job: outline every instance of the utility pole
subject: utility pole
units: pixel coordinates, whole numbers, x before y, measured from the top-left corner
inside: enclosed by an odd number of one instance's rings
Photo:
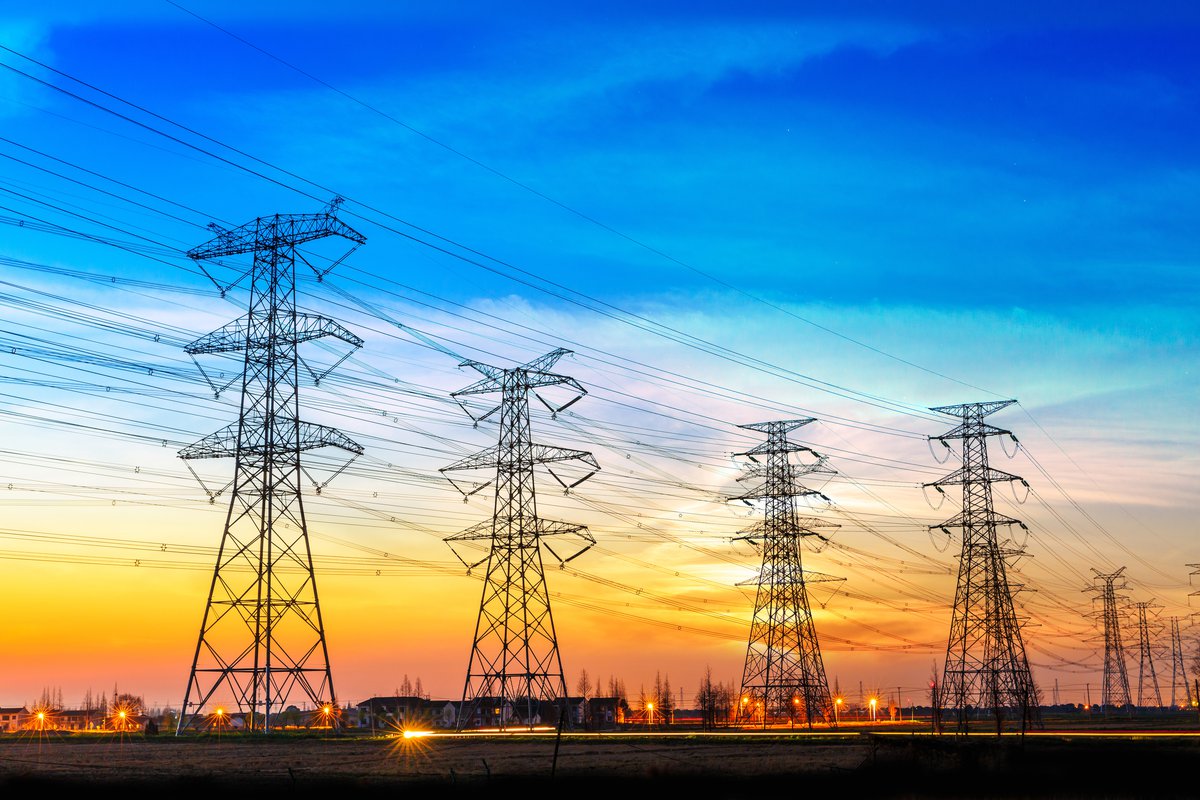
[[[1116,590],[1126,588],[1123,566],[1112,573],[1101,573],[1093,568],[1095,579],[1104,584],[1089,587],[1083,591],[1100,591],[1103,602],[1103,617],[1105,646],[1104,677],[1101,703],[1106,712],[1109,707],[1132,707],[1129,682],[1120,630],[1120,620],[1117,604],[1119,597]]]
[[[945,485],[962,486],[962,511],[947,521],[930,527],[950,534],[949,528],[961,528],[962,544],[955,599],[941,689],[947,707],[956,710],[958,732],[968,734],[968,707],[993,709],[999,734],[1006,709],[1013,709],[1020,717],[1020,729],[1023,733],[1031,724],[1040,723],[1037,692],[1029,665],[1007,573],[1007,562],[1024,554],[1023,549],[1000,545],[997,526],[1025,524],[994,511],[991,484],[1001,481],[1024,481],[1020,477],[989,467],[986,441],[989,436],[1006,435],[1017,441],[1011,432],[986,423],[983,418],[1016,402],[1009,400],[938,407],[930,409],[959,419],[959,424],[947,433],[929,439],[950,449],[949,440],[961,440],[961,467],[940,480],[924,485],[942,492]]]
[[[295,259],[299,245],[332,236],[348,239],[356,250],[366,239],[336,218],[340,197],[320,213],[263,217],[230,231],[211,226],[217,234],[212,241],[187,253],[195,261],[253,253],[248,314],[184,348],[192,356],[221,353],[243,353],[241,405],[239,421],[178,451],[187,466],[192,459],[233,456],[235,464],[230,503],[177,730],[206,726],[215,706],[248,713],[247,728],[269,733],[274,716],[296,696],[323,710],[325,722],[336,723],[338,713],[301,494],[301,452],[330,445],[345,450],[354,458],[363,452],[361,446],[333,428],[299,420],[298,344],[331,336],[357,349],[363,341],[331,319],[296,311]],[[221,492],[209,492],[211,502]]]
[[[759,486],[730,500],[761,501],[766,505],[764,519],[734,539],[752,543],[763,555],[758,575],[737,585],[756,585],[755,606],[747,648],[738,707],[740,723],[751,721],[760,710],[764,729],[768,723],[801,720],[812,728],[814,721],[832,719],[832,702],[807,592],[808,583],[838,579],[802,569],[800,543],[804,537],[826,538],[819,530],[838,526],[814,517],[799,517],[796,511],[795,497],[824,495],[801,484],[798,479],[807,474],[833,474],[824,457],[807,447],[788,441],[787,433],[813,422],[812,418],[746,424],[739,427],[767,434],[767,441],[738,455],[750,460],[739,480],[763,479]],[[806,464],[791,460],[791,453],[808,453],[816,459]]]
[[[1161,693],[1154,666],[1150,643],[1149,628],[1147,618],[1147,610],[1151,608],[1162,608],[1147,601],[1133,603],[1138,612],[1139,642],[1139,661],[1137,706],[1142,708],[1146,705],[1144,696],[1145,680],[1148,667],[1148,674],[1153,687],[1156,707],[1160,708],[1163,706]]]
[[[543,701],[564,703],[567,691],[544,572],[542,548],[564,565],[595,545],[595,539],[584,525],[549,520],[538,517],[533,468],[544,464],[566,494],[600,469],[590,452],[532,443],[529,402],[531,393],[556,415],[587,394],[576,379],[549,371],[569,351],[559,348],[517,367],[499,368],[470,360],[462,362],[485,377],[451,395],[477,424],[499,413],[499,443],[441,469],[442,473],[487,469],[495,470],[493,479],[469,489],[445,475],[466,498],[495,483],[494,516],[444,540],[469,571],[485,563],[484,584],[458,719],[458,730],[489,718],[502,729],[511,727],[505,709],[512,709],[516,726],[533,728]],[[466,542],[488,542],[488,555],[475,561],[464,560],[454,545]],[[472,412],[464,398],[500,393],[500,403],[480,415]],[[565,386],[572,396],[562,404],[552,404],[537,390]],[[583,477],[568,481],[560,473],[567,462],[579,462],[589,470]],[[569,556],[560,544],[550,545],[550,537],[574,537],[582,543]]]

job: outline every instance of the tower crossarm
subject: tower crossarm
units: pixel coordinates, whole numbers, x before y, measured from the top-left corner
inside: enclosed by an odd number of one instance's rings
[[[531,456],[530,464],[561,462],[578,460],[593,468],[593,472],[599,469],[599,465],[591,452],[548,445],[535,444],[530,447]],[[498,444],[488,447],[439,469],[440,472],[495,468],[503,463],[507,448],[501,448]]]
[[[252,335],[248,316],[244,316],[200,338],[185,346],[184,351],[191,355],[244,351],[248,348],[266,348],[274,344],[266,334],[256,338]],[[294,337],[288,337],[297,344],[328,336],[339,339],[356,347],[362,347],[363,340],[335,321],[322,316],[296,312]]]
[[[543,546],[560,564],[564,565],[585,553],[595,545],[597,541],[585,525],[544,519],[539,518],[537,522],[537,533]],[[562,545],[551,546],[545,537],[555,537],[564,535],[572,535],[578,537],[582,542],[580,547],[564,557],[559,551],[565,551]]]
[[[807,463],[791,464],[789,470],[793,477],[797,477],[810,474],[837,474],[835,469],[829,465],[827,456],[819,455],[815,462]],[[772,476],[772,468],[769,463],[755,461],[744,465],[743,473],[736,478],[739,481],[764,478]],[[815,452],[805,448],[810,452]]]
[[[743,424],[739,425],[739,428],[769,433],[786,433],[808,424],[815,422],[815,418],[796,418],[796,419]]]
[[[239,444],[238,425],[234,424],[225,427],[178,451],[178,456],[183,459],[191,459],[235,456],[239,454],[257,456],[275,454],[263,442],[243,441]],[[333,446],[360,456],[365,449],[337,429],[313,423],[299,422],[297,451],[305,451],[327,446]]]
[[[740,495],[730,497],[729,501],[747,501],[759,499],[766,499],[790,497],[818,496],[828,501],[830,499],[820,491],[808,488],[793,480],[790,487],[776,487],[769,484],[764,484]]]
[[[732,541],[745,541],[757,546],[760,541],[769,536],[785,536],[804,537],[813,536],[827,542],[830,538],[823,533],[821,529],[835,529],[841,527],[839,524],[816,517],[804,516],[795,518],[795,526],[782,530],[768,530],[766,520],[761,520],[750,527],[739,531],[737,536],[733,537]]]
[[[1027,530],[1029,529],[1022,521],[996,512],[990,509],[984,510],[974,510],[969,513],[964,511],[939,524],[929,526],[930,530],[970,526],[977,526],[982,524],[995,525],[1017,525]]]
[[[1027,481],[1021,477],[990,467],[983,469],[963,467],[934,482],[923,484],[923,488],[936,488],[952,485],[964,485],[968,483],[1017,481],[1028,487]]]
[[[930,441],[947,441],[969,437],[982,437],[1000,435],[1008,435],[1015,440],[1015,436],[1011,431],[982,422],[973,421],[961,424],[943,434],[928,437]]]
[[[961,404],[933,407],[929,410],[960,418],[972,416],[984,417],[1016,403],[1015,399],[1008,400]]]
[[[770,456],[778,454],[797,452],[815,452],[809,447],[801,444],[788,441],[780,437],[770,440],[748,450],[734,453],[735,457],[748,457],[754,462],[758,461],[757,456]]]
[[[365,243],[365,237],[335,217],[336,201],[326,211],[314,214],[275,215],[271,217],[261,217],[250,223],[231,229],[224,229],[214,224],[209,226],[217,234],[212,240],[187,252],[188,257],[196,261],[229,256],[270,248],[294,247],[304,243],[329,236],[339,236],[360,245]]]
[[[737,583],[736,586],[768,586],[803,585],[818,583],[846,581],[846,578],[801,569],[797,570],[789,569],[784,565],[770,563],[762,565],[752,577]]]

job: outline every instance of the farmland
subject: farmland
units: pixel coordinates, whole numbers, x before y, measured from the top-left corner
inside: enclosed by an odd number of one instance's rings
[[[1071,733],[995,737],[977,733],[967,737],[894,730],[889,733],[851,729],[830,733],[701,733],[438,735],[418,738],[297,734],[176,737],[10,734],[0,738],[0,786],[7,792],[113,790],[194,793],[246,792],[259,795],[324,796],[332,792],[416,790],[443,796],[573,790],[592,797],[597,790],[626,797],[654,796],[685,791],[709,798],[740,798],[771,790],[848,792],[877,797],[1194,797],[1194,792],[1176,788],[1200,752],[1200,741],[1183,731],[1159,735],[1141,732],[1099,736]]]

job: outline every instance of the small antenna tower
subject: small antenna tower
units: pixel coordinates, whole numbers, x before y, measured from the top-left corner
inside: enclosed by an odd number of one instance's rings
[[[950,528],[962,529],[962,546],[955,599],[940,694],[944,707],[956,711],[958,731],[968,734],[968,708],[992,708],[998,733],[1009,710],[1019,715],[1021,732],[1040,722],[1038,694],[1029,665],[1007,573],[1008,562],[1025,554],[1022,548],[1001,544],[996,528],[1015,524],[1026,530],[1023,522],[998,513],[993,508],[992,483],[1016,480],[1029,487],[1023,478],[989,467],[986,441],[989,436],[1008,436],[1017,442],[1012,433],[984,422],[985,417],[1016,402],[1009,400],[938,407],[930,409],[960,419],[959,424],[947,433],[929,439],[950,449],[949,440],[961,439],[961,467],[940,480],[924,485],[942,492],[945,485],[962,486],[962,511],[947,521],[930,527],[949,533]]]
[[[194,459],[233,456],[235,468],[230,503],[177,730],[209,726],[216,705],[244,713],[248,730],[270,732],[275,715],[298,697],[316,708],[325,708],[324,723],[337,724],[338,713],[301,494],[301,452],[330,445],[351,453],[351,462],[363,448],[333,428],[299,420],[298,344],[332,336],[358,349],[363,341],[331,319],[296,311],[295,261],[299,245],[334,235],[348,240],[357,248],[366,238],[337,219],[338,197],[321,213],[262,217],[231,231],[214,227],[217,237],[187,253],[195,261],[253,253],[248,314],[185,347],[189,355],[243,353],[241,408],[238,421],[179,451],[185,464]],[[221,492],[209,492],[210,502]]]
[[[750,460],[739,480],[764,479],[758,487],[730,500],[765,502],[764,519],[737,537],[761,550],[762,562],[757,576],[737,584],[757,586],[755,606],[747,648],[737,718],[740,723],[801,722],[812,728],[814,721],[833,721],[832,702],[808,597],[807,583],[840,579],[803,570],[799,542],[808,537],[826,538],[819,530],[839,526],[818,518],[797,516],[795,497],[824,495],[799,483],[798,477],[815,473],[834,474],[824,457],[805,446],[789,442],[786,434],[816,420],[806,418],[741,425],[745,429],[766,433],[767,441],[738,455]],[[790,453],[810,453],[816,460],[807,464],[792,462]]]
[[[499,413],[499,443],[441,469],[441,473],[486,469],[495,470],[493,480],[466,486],[445,475],[466,499],[494,482],[495,494],[493,517],[445,540],[468,571],[486,563],[482,596],[459,713],[458,729],[475,726],[534,727],[543,712],[542,701],[563,703],[567,691],[544,572],[542,547],[562,566],[587,551],[596,541],[584,525],[549,520],[538,517],[533,467],[544,464],[566,494],[600,469],[590,452],[532,443],[528,395],[533,394],[555,416],[587,394],[576,379],[549,371],[568,350],[559,348],[518,367],[499,368],[469,360],[461,363],[483,374],[482,380],[450,394],[477,425]],[[477,417],[463,400],[469,396],[500,393],[500,403]],[[488,542],[487,555],[472,561],[462,558],[455,544]],[[568,481],[553,466],[578,461],[590,470],[582,477]],[[554,405],[536,390],[564,386],[574,394],[564,403]],[[582,543],[568,555],[558,543],[551,547],[549,539],[572,536]],[[567,709],[558,708],[560,725]]]

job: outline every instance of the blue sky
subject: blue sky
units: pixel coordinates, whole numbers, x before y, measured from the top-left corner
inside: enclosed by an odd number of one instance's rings
[[[712,465],[755,441],[736,424],[806,414],[826,422],[805,430],[848,476],[826,491],[945,565],[923,527],[939,519],[914,488],[940,471],[920,437],[942,432],[928,406],[1011,397],[1022,402],[1006,419],[1036,461],[1015,465],[1047,502],[1037,510],[1032,562],[1076,546],[1086,562],[1028,567],[1059,638],[1085,634],[1089,569],[1122,566],[1172,613],[1186,614],[1197,473],[1197,147],[1197,12],[1180,3],[1016,5],[966,11],[957,4],[859,3],[835,15],[806,4],[628,4],[495,6],[487,4],[291,4],[285,17],[275,4],[143,0],[105,9],[90,3],[56,3],[53,10],[6,9],[0,24],[0,61],[29,75],[1,69],[0,255],[22,262],[9,273],[16,295],[54,297],[44,337],[57,348],[82,337],[98,348],[130,342],[70,318],[73,301],[196,337],[238,315],[237,289],[223,302],[181,253],[208,240],[207,221],[236,226],[262,214],[315,212],[335,193],[368,242],[322,284],[307,283],[304,304],[357,326],[369,344],[352,360],[354,412],[334,392],[312,408],[369,443],[383,465],[407,464],[422,477],[487,441],[432,400],[471,382],[445,353],[429,352],[387,320],[422,330],[459,355],[497,363],[528,360],[561,344],[577,352],[570,366],[592,392],[571,429],[546,430],[558,442],[591,436],[602,464],[640,463],[605,502],[663,510],[650,487],[675,479],[672,515],[701,507],[735,484]],[[228,396],[213,402],[194,382],[133,391],[139,407],[112,404],[116,429],[183,441],[219,428],[237,412]],[[685,660],[667,636],[639,662],[587,650],[596,671],[698,673],[705,660],[731,675],[740,670],[736,625],[726,640]],[[93,423],[110,400],[20,372],[9,405],[53,417],[64,405]],[[474,523],[487,509],[414,496],[404,501],[422,526],[452,531]],[[37,447],[105,462],[113,445],[51,426]],[[829,671],[872,681],[884,663],[861,656],[863,636],[849,632]],[[594,571],[691,597],[692,587],[597,556]],[[1045,675],[1081,675],[1097,666],[1094,642],[1044,658]],[[157,247],[151,256],[36,230],[32,221]],[[584,515],[615,543],[626,525],[603,509],[558,501],[562,519]],[[186,369],[181,352],[142,343],[128,357]],[[392,442],[365,409],[384,406],[408,427]],[[865,563],[849,566],[815,564],[865,586],[879,579]],[[914,653],[905,682],[920,685],[938,646]],[[20,512],[41,535],[71,528],[27,506]],[[904,585],[888,585],[869,615],[911,600]],[[387,373],[408,393],[381,396],[360,381]],[[913,626],[937,641],[948,604]],[[148,281],[148,287],[72,279],[75,272]],[[164,397],[184,392],[194,416],[181,423]],[[28,307],[10,304],[10,338],[26,331]],[[192,481],[176,459],[160,463],[172,487]],[[872,537],[845,520],[844,538],[870,553]],[[380,529],[380,550],[425,547]],[[127,546],[154,533],[122,517]],[[110,364],[93,367],[111,387],[130,378]],[[638,557],[656,563],[675,557],[651,541]],[[714,565],[693,551],[689,568],[709,578]],[[469,619],[476,589],[466,583],[459,615]],[[350,472],[366,496],[379,475]],[[442,661],[407,655],[429,675]],[[466,654],[451,641],[443,657],[452,665]],[[718,540],[735,518],[711,519]],[[79,381],[63,362],[43,368]],[[109,485],[84,469],[91,491]],[[41,493],[66,491],[48,477]],[[216,517],[196,525],[216,536]],[[28,462],[6,477],[27,479]],[[426,560],[448,557],[439,542]]]

